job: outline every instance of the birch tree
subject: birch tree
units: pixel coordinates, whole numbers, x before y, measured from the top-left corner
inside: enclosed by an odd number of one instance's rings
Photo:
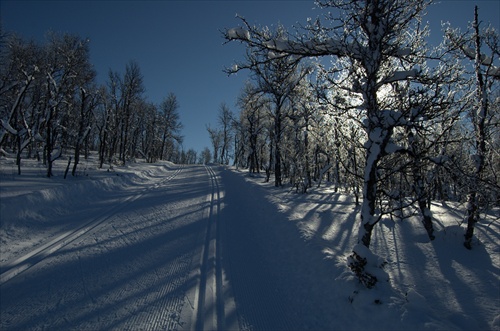
[[[481,29],[479,18],[478,9],[476,5],[474,13],[474,19],[472,23],[472,31],[463,35],[456,30],[448,29],[446,35],[450,43],[450,49],[459,53],[464,60],[472,64],[472,74],[471,85],[476,87],[470,106],[469,117],[473,132],[472,143],[472,170],[465,173],[469,177],[468,186],[466,211],[467,215],[467,228],[465,232],[464,246],[471,250],[475,224],[480,220],[479,213],[481,207],[487,205],[487,202],[496,199],[500,190],[498,180],[494,175],[489,177],[486,171],[491,161],[491,147],[493,143],[491,133],[494,129],[495,123],[490,121],[492,117],[492,97],[499,97],[491,92],[500,80],[500,67],[497,63],[500,54],[499,34],[491,28]],[[465,88],[469,89],[468,83]]]
[[[234,134],[232,128],[233,116],[227,104],[223,102],[220,106],[219,110],[218,119],[218,123],[221,129],[222,140],[220,160],[222,164],[229,164],[229,157],[231,145],[231,141]]]
[[[21,173],[21,156],[24,149],[29,146],[34,139],[34,135],[37,131],[37,121],[33,120],[36,118],[30,110],[37,101],[33,93],[35,82],[40,80],[40,71],[42,51],[39,47],[32,42],[26,43],[21,39],[16,37],[8,38],[2,35],[2,50],[1,55],[2,59],[0,92],[1,104],[0,112],[1,116],[0,121],[0,149],[10,134],[14,137],[16,146],[16,162],[19,176]],[[7,154],[2,148],[0,152]]]
[[[292,95],[300,83],[309,72],[308,68],[304,66],[300,68],[298,58],[283,56],[268,50],[257,44],[249,43],[249,49],[247,52],[246,61],[226,70],[227,73],[231,74],[243,68],[251,69],[252,77],[256,83],[256,91],[268,97],[272,104],[270,116],[273,120],[273,128],[271,134],[274,150],[273,158],[274,162],[275,186],[280,187],[282,183],[282,140],[284,132],[287,113],[291,108]],[[276,31],[271,31],[266,28],[259,32],[259,38],[262,40],[281,40],[285,35],[285,29],[280,25]],[[227,36],[228,40],[237,39],[238,31],[229,30]]]
[[[65,127],[61,125],[61,120],[62,112],[66,110],[75,93],[78,93],[78,89],[94,79],[95,74],[89,61],[90,55],[89,51],[88,40],[81,39],[77,36],[52,34],[46,47],[44,72],[46,81],[46,96],[44,106],[45,159],[47,166],[47,178],[52,176],[52,166],[54,161],[62,155],[62,151],[64,146],[61,138],[65,133]]]
[[[338,62],[334,72],[347,72],[347,79],[352,84],[345,92],[354,100],[359,100],[357,107],[359,113],[358,118],[366,133],[364,172],[358,243],[353,249],[353,254],[349,257],[348,265],[368,288],[374,286],[377,281],[376,277],[364,269],[371,254],[369,250],[373,228],[382,219],[376,207],[379,190],[377,173],[381,160],[391,152],[389,146],[395,128],[406,124],[404,115],[393,109],[381,99],[381,92],[384,86],[399,81],[411,80],[419,75],[419,68],[414,66],[415,60],[424,55],[421,48],[424,35],[420,31],[419,20],[429,2],[424,0],[368,0],[366,1],[319,1],[320,6],[337,12],[340,17],[327,16],[331,26],[324,26],[320,20],[311,21],[305,29],[293,35],[289,33],[277,38],[270,38],[261,29],[252,26],[242,18],[243,26],[227,30],[225,36],[228,41],[238,40],[252,48],[268,52],[270,58],[280,58],[299,59],[322,56],[333,56],[337,58],[344,58],[344,62]],[[258,65],[253,63],[252,68]]]
[[[130,137],[132,133],[132,128],[131,128],[135,114],[134,112],[134,108],[140,101],[144,92],[143,79],[139,64],[135,61],[130,61],[127,65],[121,87],[121,104],[123,112],[123,125],[120,131],[120,159],[124,165],[125,164],[127,157],[132,155],[131,154],[133,147],[130,141]]]
[[[160,117],[161,137],[160,160],[164,160],[167,156],[173,152],[166,149],[173,146],[173,142],[182,143],[183,138],[180,132],[183,126],[180,120],[179,108],[180,106],[174,93],[169,93],[162,101],[159,107]]]

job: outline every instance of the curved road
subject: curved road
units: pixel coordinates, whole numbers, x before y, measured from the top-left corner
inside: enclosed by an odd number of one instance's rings
[[[191,330],[316,329],[330,326],[324,319],[327,302],[310,302],[310,298],[323,298],[326,284],[307,284],[300,278],[301,272],[311,272],[308,268],[324,268],[324,261],[299,258],[305,254],[291,251],[297,244],[289,245],[291,240],[300,240],[292,227],[281,227],[277,230],[266,226],[266,211],[275,208],[258,196],[253,196],[243,189],[244,182],[240,175],[216,167],[186,166],[173,171],[171,176],[142,191],[129,192],[112,206],[106,206],[99,215],[93,214],[78,228],[61,235],[10,263],[0,273],[0,330],[52,329]]]

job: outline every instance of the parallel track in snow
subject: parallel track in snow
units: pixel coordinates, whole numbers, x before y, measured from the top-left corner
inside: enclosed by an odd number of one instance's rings
[[[221,255],[221,236],[219,222],[219,217],[221,206],[221,191],[217,176],[214,171],[210,166],[205,166],[211,184],[211,192],[209,196],[210,205],[205,240],[201,257],[200,283],[198,288],[195,318],[196,318],[194,325],[196,330],[222,330],[226,329],[225,320],[225,309],[223,285],[223,277]]]
[[[45,259],[69,244],[74,241],[81,238],[90,231],[98,227],[105,222],[128,204],[140,198],[150,191],[155,189],[165,184],[173,179],[182,171],[181,165],[170,175],[153,185],[144,189],[140,192],[136,194],[123,199],[119,202],[113,205],[113,207],[104,211],[97,217],[93,218],[89,221],[75,229],[68,230],[20,257],[6,263],[5,270],[0,275],[0,286],[43,261]]]

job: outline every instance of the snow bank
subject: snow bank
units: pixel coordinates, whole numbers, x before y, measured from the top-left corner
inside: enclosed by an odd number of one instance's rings
[[[62,177],[68,160],[61,159],[54,162],[54,178],[45,178],[45,168],[33,160],[24,160],[21,175],[14,171],[15,166],[12,159],[1,158],[0,162],[1,166],[0,177],[0,264],[20,255],[25,251],[64,230],[78,225],[78,214],[80,210],[87,212],[92,211],[96,212],[120,200],[121,192],[126,190],[143,188],[150,184],[163,179],[175,167],[170,163],[163,162],[159,165],[152,165],[144,163],[138,163],[112,170],[97,169],[95,160],[89,161],[85,170],[86,162],[80,164],[80,175],[76,177],[69,176],[66,180]]]

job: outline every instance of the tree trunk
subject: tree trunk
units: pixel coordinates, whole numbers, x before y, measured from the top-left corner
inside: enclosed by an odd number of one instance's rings
[[[16,159],[16,163],[18,170],[18,175],[21,175],[21,152],[22,154],[21,145],[21,138],[19,135],[16,137],[18,148],[17,147]]]
[[[372,155],[368,151],[367,158],[367,162],[365,172],[365,179],[363,191],[363,200],[361,210],[361,226],[359,232],[359,237],[358,241],[369,248],[371,241],[371,237],[373,228],[377,222],[374,220],[377,191],[377,167],[375,161],[370,163]]]
[[[276,115],[275,122],[275,156],[274,158],[275,164],[274,168],[275,172],[275,187],[279,187],[282,186],[281,162],[281,115],[279,110],[278,110]]]
[[[481,42],[479,33],[478,8],[476,5],[475,10],[475,18],[474,22],[476,55],[475,62],[476,84],[478,104],[477,113],[473,114],[473,122],[476,138],[476,153],[473,157],[475,167],[472,182],[469,191],[467,207],[467,229],[464,236],[465,237],[464,246],[468,249],[472,249],[471,245],[474,231],[475,224],[479,221],[478,214],[478,202],[477,194],[481,179],[484,166],[484,161],[486,153],[486,142],[485,122],[488,111],[488,103],[486,87],[481,70]]]

